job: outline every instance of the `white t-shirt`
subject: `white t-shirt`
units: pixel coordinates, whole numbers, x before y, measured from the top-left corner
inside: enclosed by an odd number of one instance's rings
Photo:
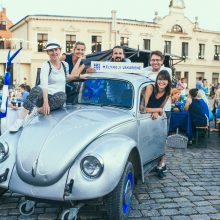
[[[149,66],[145,68],[144,69],[144,75],[151,79],[152,81],[156,82],[157,74],[158,76],[159,70],[158,72],[154,72],[153,73],[152,68],[153,67]],[[170,99],[168,99],[164,107],[164,111],[171,111],[171,103]],[[160,71],[163,70],[167,70],[169,73],[172,81],[172,72],[171,68],[166,67],[162,65],[160,69]]]
[[[66,75],[65,74],[64,68],[63,67],[61,63],[61,67],[59,70],[54,67],[52,63],[51,62],[51,67],[52,69],[50,75],[49,74],[50,67],[48,63],[48,62],[43,63],[41,68],[40,77],[40,84],[39,86],[48,90],[48,94],[50,94],[52,95],[58,92],[65,92],[66,76],[68,74],[69,72],[69,64],[64,61],[62,61],[64,64],[66,68]]]

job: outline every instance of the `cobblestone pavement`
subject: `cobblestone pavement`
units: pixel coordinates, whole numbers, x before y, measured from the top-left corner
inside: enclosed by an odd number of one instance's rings
[[[167,148],[166,151],[168,171],[167,175],[164,179],[160,180],[155,176],[155,173],[151,173],[145,177],[145,184],[138,183],[135,190],[134,197],[132,205],[132,209],[130,213],[129,220],[144,220],[148,219],[153,220],[207,220],[205,219],[215,220],[220,219],[220,139],[216,133],[212,133],[209,139],[207,148],[190,146],[186,149],[179,149]],[[37,203],[35,211],[31,216],[23,216],[19,214],[18,204],[24,199],[20,195],[7,192],[0,199],[0,220],[31,219],[40,219],[42,220],[59,219],[62,209],[60,205],[56,204]],[[96,212],[96,206],[91,204],[91,206],[81,210],[79,219],[104,219],[102,213]]]

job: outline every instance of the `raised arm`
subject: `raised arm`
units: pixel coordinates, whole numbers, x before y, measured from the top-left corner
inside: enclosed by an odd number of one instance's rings
[[[67,81],[69,81],[79,79],[84,79],[89,78],[87,77],[90,75],[86,74],[81,75],[81,74],[83,71],[85,67],[85,65],[83,64],[81,64],[82,58],[79,58],[75,64],[73,69],[71,73],[67,76]]]

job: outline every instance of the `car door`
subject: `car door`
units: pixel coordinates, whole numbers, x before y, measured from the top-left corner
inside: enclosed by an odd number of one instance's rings
[[[141,153],[142,160],[144,164],[160,156],[164,153],[167,134],[167,120],[165,116],[159,116],[156,120],[152,120],[151,115],[151,113],[147,113],[145,112],[144,101],[144,97],[146,86],[147,85],[142,85],[144,86],[140,87],[138,101],[137,118],[139,126],[138,135],[139,148]]]

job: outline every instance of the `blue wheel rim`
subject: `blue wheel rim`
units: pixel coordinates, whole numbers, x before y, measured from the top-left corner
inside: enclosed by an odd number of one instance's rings
[[[126,214],[127,214],[130,208],[131,204],[132,197],[133,191],[133,174],[131,171],[127,174],[125,184],[124,183],[123,195],[123,213]]]

